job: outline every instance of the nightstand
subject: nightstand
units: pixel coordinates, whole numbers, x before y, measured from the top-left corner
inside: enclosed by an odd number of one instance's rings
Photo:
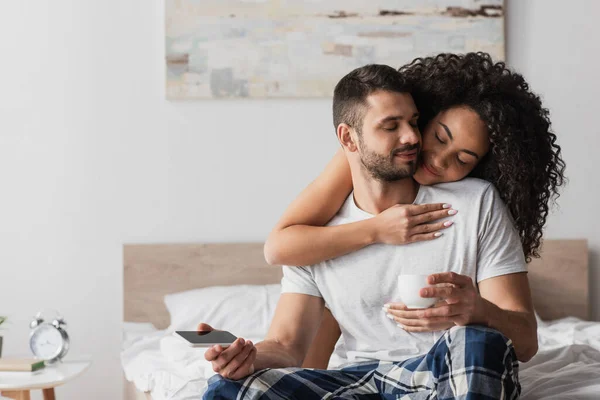
[[[2,396],[18,400],[30,400],[30,390],[42,390],[44,400],[55,400],[54,387],[62,385],[74,379],[88,369],[92,361],[63,361],[55,364],[49,365],[39,371],[31,372],[0,372],[0,392]]]

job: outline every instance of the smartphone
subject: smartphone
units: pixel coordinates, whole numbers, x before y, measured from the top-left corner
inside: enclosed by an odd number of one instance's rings
[[[213,331],[176,331],[174,334],[187,342],[191,347],[210,347],[216,345],[220,345],[227,348],[238,338],[229,332],[220,330],[215,330]]]

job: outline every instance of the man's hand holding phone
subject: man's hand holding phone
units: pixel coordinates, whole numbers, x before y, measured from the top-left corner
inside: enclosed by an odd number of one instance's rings
[[[242,338],[237,338],[230,346],[226,347],[219,345],[212,346],[205,352],[205,360],[212,362],[213,371],[228,379],[237,380],[244,378],[253,373],[255,369],[254,362],[256,358],[257,350],[253,343]],[[214,329],[209,324],[199,323],[197,331],[213,331]]]

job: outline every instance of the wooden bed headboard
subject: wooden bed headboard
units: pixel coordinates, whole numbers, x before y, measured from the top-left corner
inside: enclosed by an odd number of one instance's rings
[[[148,244],[124,246],[124,319],[128,322],[152,322],[159,330],[169,325],[169,316],[163,301],[165,294],[218,285],[257,284],[279,283],[282,275],[280,268],[267,265],[263,259],[263,243],[219,243],[215,244]],[[542,258],[534,260],[529,267],[529,276],[535,307],[542,319],[549,320],[570,316],[590,319],[587,240],[546,240],[543,247]]]
[[[124,318],[126,322],[151,322],[159,329],[166,328],[169,324],[169,315],[163,300],[166,294],[211,286],[228,286],[242,284],[260,284],[279,283],[282,276],[281,268],[268,265],[264,259],[262,243],[217,243],[213,244],[168,244],[124,245]]]
[[[543,245],[540,258],[532,261],[529,265],[529,279],[534,305],[538,313],[543,320],[552,320],[572,316],[586,320],[590,320],[589,273],[589,260],[587,240],[546,240]]]

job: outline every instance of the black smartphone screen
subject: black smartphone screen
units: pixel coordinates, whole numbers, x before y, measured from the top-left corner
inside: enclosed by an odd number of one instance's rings
[[[225,345],[233,343],[237,338],[237,337],[226,331],[220,331],[216,330],[214,331],[176,331],[176,333],[189,342],[195,345],[206,345],[208,346],[216,344],[223,344]]]

